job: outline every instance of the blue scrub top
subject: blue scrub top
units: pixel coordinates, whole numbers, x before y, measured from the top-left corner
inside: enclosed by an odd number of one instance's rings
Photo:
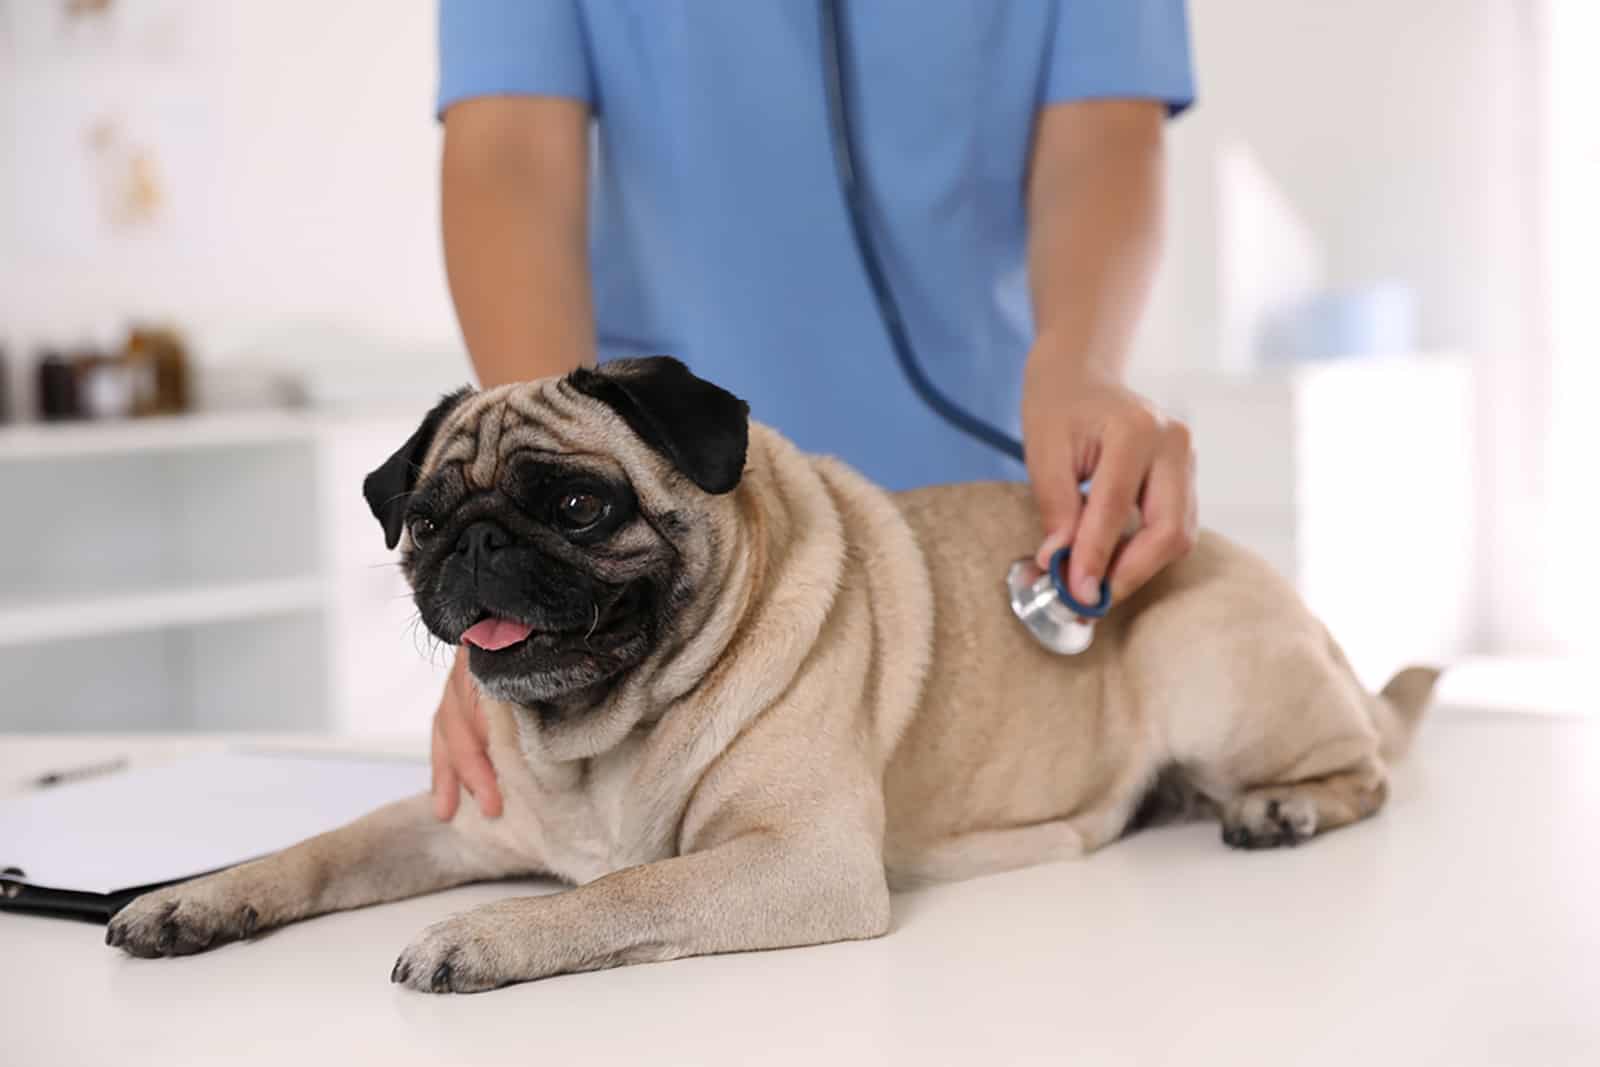
[[[913,392],[896,361],[855,246],[835,172],[827,114],[818,5],[814,0],[441,0],[439,112],[460,100],[485,95],[551,95],[585,100],[598,118],[591,215],[592,273],[601,358],[667,352],[750,401],[753,416],[779,428],[807,450],[838,455],[887,488],[1022,476],[1020,467],[945,425]],[[919,359],[937,385],[975,414],[1016,434],[1022,367],[1034,333],[1025,268],[1024,180],[1036,113],[1051,102],[1110,97],[1156,99],[1178,111],[1193,99],[1184,0],[856,0],[842,5],[856,149],[867,186],[876,242]]]

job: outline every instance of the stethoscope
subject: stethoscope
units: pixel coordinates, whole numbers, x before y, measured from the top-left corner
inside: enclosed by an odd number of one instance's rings
[[[819,0],[822,55],[831,136],[839,182],[855,242],[896,359],[915,392],[939,416],[956,429],[1020,463],[1024,459],[1023,443],[959,406],[933,384],[915,357],[898,304],[891,290],[868,223],[866,202],[852,145],[839,0]],[[1070,548],[1059,549],[1042,571],[1031,558],[1013,561],[1005,579],[1012,611],[1044,647],[1062,655],[1083,652],[1092,643],[1094,623],[1111,608],[1109,583],[1102,583],[1101,599],[1093,605],[1082,604],[1071,595],[1066,578]]]

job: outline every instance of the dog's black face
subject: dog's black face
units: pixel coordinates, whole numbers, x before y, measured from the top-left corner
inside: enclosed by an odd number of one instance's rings
[[[642,506],[620,460],[629,453],[667,455],[691,483],[681,491],[693,494],[727,492],[737,484],[746,441],[744,404],[691,375],[676,361],[653,359],[478,396],[464,391],[445,398],[400,451],[367,479],[366,494],[391,546],[403,540],[402,562],[424,625],[440,640],[469,647],[470,669],[487,693],[496,698],[531,707],[599,691],[648,658],[671,631],[675,608],[691,596],[672,536],[691,536],[677,510],[653,516]],[[697,391],[714,390],[712,410],[690,408],[700,417],[662,419],[663,404],[651,394],[666,387],[677,410]],[[716,443],[706,446],[706,433],[737,444],[736,457]],[[624,425],[604,416],[595,399],[622,415]]]
[[[497,485],[487,490],[470,490],[458,464],[430,476],[411,496],[405,513],[410,544],[402,557],[424,625],[444,642],[469,645],[471,672],[496,697],[526,704],[551,699],[602,683],[643,660],[656,645],[666,592],[671,588],[674,552],[640,518],[632,489],[626,482],[527,451],[509,456]]]

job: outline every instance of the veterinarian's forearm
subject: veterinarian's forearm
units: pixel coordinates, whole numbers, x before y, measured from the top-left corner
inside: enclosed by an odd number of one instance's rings
[[[446,115],[442,176],[442,215],[445,257],[450,288],[464,340],[480,382],[486,387],[562,373],[594,359],[595,343],[587,251],[588,108],[578,101],[552,98],[490,98],[457,103]]]
[[[1083,373],[1121,381],[1133,334],[1145,303],[1159,255],[1162,225],[1163,111],[1153,102],[1107,100],[1057,104],[1040,113],[1027,191],[1029,233],[1028,264],[1037,335],[1032,358],[1062,361]]]

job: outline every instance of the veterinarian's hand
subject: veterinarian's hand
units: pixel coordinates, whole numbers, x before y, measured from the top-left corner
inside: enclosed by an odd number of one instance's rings
[[[1036,555],[1042,569],[1059,547],[1071,545],[1069,582],[1075,597],[1085,604],[1099,601],[1102,580],[1110,580],[1113,603],[1126,599],[1164,567],[1188,554],[1198,530],[1193,450],[1188,429],[1108,375],[1075,367],[1067,360],[1034,358],[1029,361],[1024,385],[1023,424],[1029,475],[1047,534]],[[1079,483],[1092,479],[1087,500],[1079,492]],[[1132,539],[1117,547],[1131,527]]]
[[[434,719],[431,751],[433,804],[435,813],[441,821],[453,818],[459,803],[459,787],[463,785],[474,798],[484,815],[497,818],[502,812],[502,800],[493,766],[487,755],[487,724],[476,687],[467,670],[468,650],[463,646],[458,651]]]

